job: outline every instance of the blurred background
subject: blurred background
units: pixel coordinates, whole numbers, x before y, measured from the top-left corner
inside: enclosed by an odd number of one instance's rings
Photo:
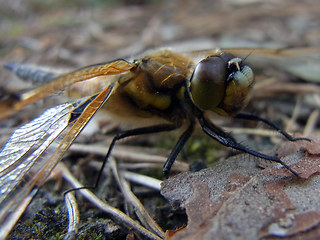
[[[0,54],[1,62],[14,61],[58,65],[64,67],[75,67],[126,56],[130,56],[151,48],[168,45],[186,50],[219,47],[270,47],[274,48],[285,47],[312,46],[320,44],[320,10],[318,0],[272,0],[268,1],[256,0],[204,0],[200,1],[184,0],[163,1],[141,0],[124,0],[120,1],[112,0],[95,0],[91,1],[77,0],[64,1],[60,0],[50,0],[46,1],[36,0],[13,0],[7,1],[1,0],[0,21]]]

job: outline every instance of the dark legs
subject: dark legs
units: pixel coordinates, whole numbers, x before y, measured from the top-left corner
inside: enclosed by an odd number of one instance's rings
[[[290,141],[304,140],[309,141],[311,140],[307,138],[294,138],[286,132],[280,127],[276,124],[268,120],[256,115],[248,113],[238,113],[235,117],[235,118],[248,120],[259,121],[263,122],[269,126],[273,128],[283,135],[284,136]]]
[[[146,134],[150,133],[154,133],[173,130],[179,127],[174,124],[161,124],[163,125],[158,125],[146,127],[142,127],[140,128],[123,131],[118,133],[113,139],[110,145],[106,156],[101,167],[100,171],[99,171],[95,186],[95,189],[101,177],[104,167],[107,162],[116,142],[121,139],[131,136]],[[174,161],[175,160],[173,160],[170,166],[170,168]]]
[[[177,156],[182,149],[184,145],[191,135],[194,129],[194,122],[192,122],[187,129],[180,137],[178,141],[173,149],[170,154],[167,160],[164,165],[163,170],[164,177],[167,178],[169,177],[169,173],[172,166]]]
[[[236,141],[233,137],[226,133],[221,129],[205,119],[201,113],[198,117],[199,122],[202,127],[203,131],[211,137],[223,145],[229,147],[245,152],[257,157],[268,160],[280,163],[295,175],[299,175],[282,161],[278,157],[266,155],[255,151],[248,148],[236,142]],[[130,136],[167,131],[171,131],[180,127],[180,125],[170,124],[164,124],[160,125],[139,128],[125,131],[118,133],[113,139],[110,145],[106,156],[100,171],[97,179],[96,184],[98,183],[102,174],[103,169],[111,153],[116,142],[119,140]],[[191,135],[194,129],[194,121],[190,121],[190,123],[188,127],[183,133],[174,147],[164,165],[163,170],[164,176],[167,178],[169,175],[170,170],[177,156],[182,149],[184,145]],[[252,114],[246,113],[240,113],[235,116],[236,118],[263,122],[271,127],[275,129],[291,141],[304,140],[311,141],[306,138],[294,138],[287,133],[281,128],[274,123],[268,120]]]
[[[212,123],[208,121],[202,116],[199,117],[199,122],[202,127],[203,131],[211,137],[223,145],[245,152],[257,157],[268,160],[280,163],[282,165],[295,175],[299,175],[282,161],[278,158],[274,156],[269,156],[252,150],[236,142],[236,140],[221,129],[216,126]]]
[[[153,126],[147,127],[145,127],[119,132],[113,139],[109,147],[108,151],[97,178],[95,188],[98,183],[102,174],[103,169],[113,149],[116,142],[121,139],[131,136],[146,134],[150,133],[154,133],[166,131],[170,131],[176,129],[180,127],[180,125],[170,124],[164,124],[160,125]],[[194,121],[191,121],[190,124],[183,134],[182,134],[177,143],[171,152],[167,160],[164,165],[163,170],[164,175],[167,179],[168,178],[170,170],[177,156],[192,133],[194,128]]]

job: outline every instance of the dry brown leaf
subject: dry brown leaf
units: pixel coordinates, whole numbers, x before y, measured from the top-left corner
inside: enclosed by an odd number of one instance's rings
[[[188,224],[185,229],[175,234],[171,239],[255,239],[267,237],[289,237],[293,239],[302,236],[319,237],[320,209],[320,202],[318,198],[320,191],[319,185],[320,177],[316,174],[319,170],[320,160],[318,152],[319,145],[315,136],[311,143],[297,142],[294,147],[287,143],[278,151],[284,153],[289,149],[294,152],[282,159],[299,172],[301,177],[294,176],[286,169],[277,164],[276,167],[268,168],[262,171],[256,166],[257,161],[246,155],[238,155],[219,163],[216,167],[195,173],[182,173],[163,182],[161,193],[171,202],[178,203],[185,208],[188,216]]]
[[[170,239],[178,232],[183,231],[181,230],[185,229],[185,226],[183,226],[175,230],[167,230],[165,233],[165,235],[166,239]]]

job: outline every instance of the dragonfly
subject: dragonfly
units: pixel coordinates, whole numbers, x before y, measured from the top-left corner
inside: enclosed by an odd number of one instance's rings
[[[132,136],[183,129],[182,133],[164,165],[163,170],[164,176],[168,177],[172,166],[179,153],[192,134],[196,124],[200,125],[204,133],[221,144],[247,153],[260,158],[280,163],[291,172],[296,175],[298,174],[279,158],[275,156],[271,156],[252,150],[237,142],[234,138],[212,122],[208,117],[208,113],[213,112],[223,116],[263,122],[278,131],[290,141],[309,140],[305,138],[294,138],[273,122],[255,115],[241,112],[248,102],[248,95],[254,83],[254,73],[244,59],[235,54],[250,55],[247,59],[251,58],[251,49],[233,49],[193,51],[189,53],[183,54],[164,49],[152,52],[132,61],[123,59],[87,66],[71,72],[57,76],[51,73],[27,70],[19,65],[7,65],[19,76],[43,80],[45,83],[39,87],[19,95],[14,94],[6,99],[0,101],[1,119],[8,118],[26,106],[57,92],[67,89],[72,92],[72,86],[84,86],[86,97],[82,97],[70,103],[63,104],[50,108],[38,117],[14,131],[10,138],[0,153],[0,236],[5,236],[19,218],[25,208],[30,202],[47,177],[82,130],[99,109],[103,108],[122,122],[127,122],[131,127],[117,133],[110,145],[105,158],[105,163],[109,157],[116,142],[121,139]],[[263,55],[272,58],[280,56],[287,59],[306,52],[306,49],[289,49],[285,50],[255,49],[255,55]],[[292,61],[287,67],[292,67]],[[314,76],[319,76],[317,72]]]

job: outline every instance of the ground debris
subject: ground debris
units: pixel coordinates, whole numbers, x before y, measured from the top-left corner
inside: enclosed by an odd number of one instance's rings
[[[293,238],[306,234],[310,236],[318,236],[320,219],[320,205],[318,198],[320,193],[318,187],[320,179],[319,175],[310,173],[311,169],[308,165],[312,160],[314,164],[320,164],[319,155],[310,156],[310,153],[297,151],[283,159],[290,164],[292,159],[296,162],[293,166],[299,165],[301,170],[306,170],[307,174],[301,173],[301,178],[294,176],[282,167],[276,166],[261,171],[256,165],[256,160],[242,155],[237,155],[219,163],[216,167],[195,173],[186,173],[180,174],[163,182],[161,194],[170,201],[175,203],[179,202],[181,207],[185,208],[188,216],[188,224],[185,229],[178,232],[170,239],[218,239],[255,239],[267,237],[288,237]],[[314,169],[315,174],[319,170]]]

